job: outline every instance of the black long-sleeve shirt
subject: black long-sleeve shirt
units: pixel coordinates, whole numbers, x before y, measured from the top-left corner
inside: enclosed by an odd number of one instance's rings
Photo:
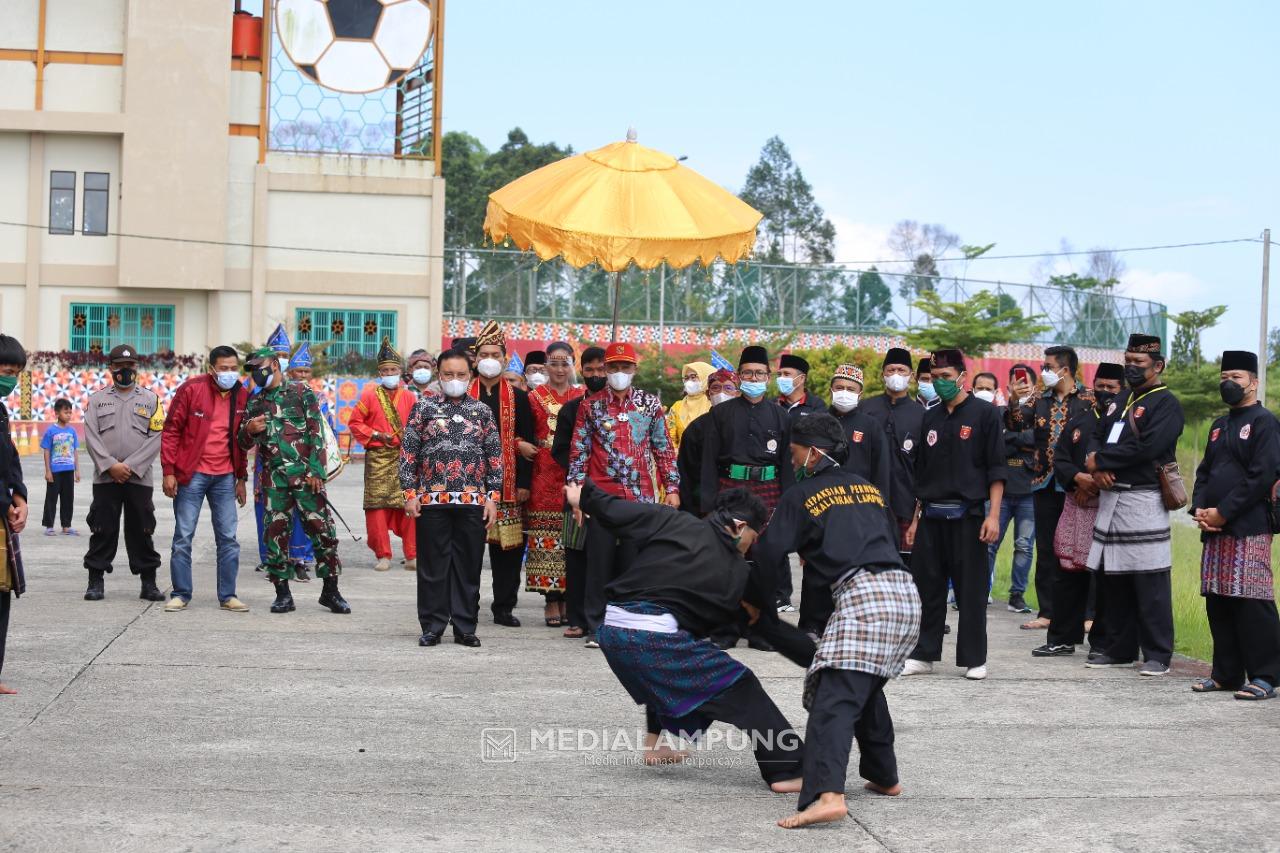
[[[0,518],[7,514],[12,502],[12,495],[19,495],[25,502],[27,499],[27,490],[24,482],[21,461],[9,430],[9,417],[4,404],[0,401]],[[0,562],[5,558],[0,553]]]
[[[681,489],[681,509],[696,515],[701,515],[703,511],[700,491],[706,428],[710,421],[705,413],[691,422],[683,431],[677,458],[677,469],[680,477]]]
[[[705,417],[711,419],[705,428],[702,468],[700,484],[703,513],[711,513],[719,490],[719,478],[733,464],[761,467],[774,466],[777,470],[777,479],[784,492],[793,481],[790,451],[790,417],[785,409],[766,398],[753,404],[743,396],[715,405]]]
[[[1156,467],[1174,460],[1177,442],[1184,426],[1184,415],[1180,404],[1173,393],[1163,384],[1141,391],[1125,390],[1110,405],[1096,426],[1093,438],[1093,448],[1097,469],[1114,473],[1117,483],[1130,487],[1147,488],[1158,487],[1159,482]],[[1127,423],[1126,410],[1133,412],[1138,433]]]
[[[926,409],[907,395],[895,401],[886,394],[862,400],[856,410],[879,424],[885,435],[890,452],[890,475],[892,483],[888,497],[893,514],[900,520],[910,519],[914,511],[916,498],[914,465],[919,446],[923,441],[922,426]]]
[[[574,431],[578,410],[583,398],[579,397],[564,403],[557,418],[557,423],[550,452],[553,459],[567,472],[569,463]]]
[[[1054,453],[1054,473],[1058,483],[1066,492],[1073,492],[1076,488],[1075,477],[1081,473],[1087,473],[1085,467],[1086,457],[1092,447],[1093,435],[1100,416],[1095,407],[1078,414],[1065,425],[1060,434]]]
[[[991,483],[1007,479],[1003,427],[999,413],[993,405],[969,395],[951,411],[944,405],[927,410],[923,423],[924,440],[918,452],[915,469],[917,498],[923,502],[942,502],[965,501],[975,505],[974,512],[980,514]]]
[[[849,412],[841,413],[833,408],[829,411],[842,425],[849,443],[847,460],[841,465],[844,469],[861,477],[876,486],[887,505],[891,506],[892,480],[888,439],[878,423],[856,408]]]
[[[1189,512],[1214,507],[1228,521],[1223,532],[1234,537],[1256,536],[1270,532],[1265,503],[1272,487],[1280,476],[1280,424],[1272,413],[1260,404],[1233,410],[1215,420],[1210,430],[1204,457],[1198,468]],[[1202,539],[1217,534],[1204,533]]]
[[[680,627],[701,638],[716,629],[736,622],[751,570],[727,532],[715,524],[664,505],[625,500],[606,493],[588,480],[584,485],[580,508],[618,537],[638,543],[638,552],[630,567],[605,587],[609,603],[646,602],[658,605],[672,613]]]
[[[479,400],[489,407],[499,428],[502,442],[522,440],[536,445],[536,427],[527,392],[513,387],[515,439],[502,433],[502,422],[500,410],[500,386],[506,380],[499,380],[491,390],[485,388],[484,383],[480,382]],[[532,485],[532,462],[524,458],[517,449],[515,456],[516,464],[516,488],[529,489]]]
[[[1033,491],[1033,483],[1037,462],[1037,444],[1036,431],[1029,427],[1022,429],[1010,429],[1004,407],[997,407],[1004,425],[1004,438],[1008,475],[1005,487],[1005,495],[1027,495]]]

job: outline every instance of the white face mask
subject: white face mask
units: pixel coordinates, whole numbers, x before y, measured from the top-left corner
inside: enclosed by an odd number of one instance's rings
[[[282,374],[287,375],[289,367],[289,357],[282,357],[279,359],[279,363],[280,369]]]
[[[429,383],[433,375],[431,369],[419,368],[413,371],[412,377],[414,382],[420,385],[424,385]]]
[[[546,374],[538,372],[534,372],[525,375],[526,382],[532,389],[548,383],[549,378]]]
[[[215,374],[215,380],[219,388],[224,391],[229,390],[236,384],[239,379],[239,371],[220,371]]]
[[[843,413],[851,411],[857,406],[859,398],[859,393],[847,390],[838,390],[832,392],[832,401],[834,408]]]
[[[724,393],[717,393],[710,396],[710,399],[713,405],[718,405],[728,400],[733,398],[732,395]]]
[[[898,393],[906,391],[909,385],[909,377],[897,374],[884,376],[884,383],[886,388],[891,392]]]
[[[979,399],[989,403],[994,403],[996,395],[994,391],[983,389],[974,392],[974,396]]]
[[[631,387],[633,375],[625,372],[620,371],[608,374],[608,383],[611,388],[616,391],[624,391]]]
[[[683,388],[684,387],[685,394],[690,396],[702,393],[703,389],[702,382],[696,379],[692,379],[690,380],[685,380]]]
[[[502,364],[498,359],[492,358],[484,358],[479,361],[477,365],[477,369],[480,375],[488,379],[492,379],[498,377],[502,371]]]
[[[467,392],[469,385],[467,381],[459,379],[452,379],[442,382],[442,390],[447,397],[454,398],[460,398]]]
[[[1051,389],[1057,386],[1061,379],[1057,372],[1042,370],[1041,375],[1041,379],[1046,389]]]
[[[384,388],[388,390],[395,390],[399,385],[401,376],[397,375],[383,376],[379,376],[379,381]]]

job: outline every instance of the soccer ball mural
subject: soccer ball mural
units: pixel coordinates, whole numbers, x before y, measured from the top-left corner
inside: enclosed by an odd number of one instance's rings
[[[418,64],[428,47],[433,24],[432,8],[428,0],[277,0],[275,14],[277,35],[285,51],[299,71],[325,88],[348,93],[373,92],[395,84]]]

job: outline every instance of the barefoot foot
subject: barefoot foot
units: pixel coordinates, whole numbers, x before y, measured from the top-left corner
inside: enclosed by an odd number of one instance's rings
[[[778,820],[777,825],[783,828],[792,829],[816,824],[834,822],[842,820],[847,816],[847,808],[842,794],[823,794],[820,798],[804,810],[784,819]]]
[[[796,778],[772,783],[770,785],[771,790],[776,793],[799,793],[802,788],[803,778]]]
[[[18,691],[0,682],[0,695],[17,695]]]
[[[891,786],[885,787],[872,782],[868,782],[864,784],[864,789],[870,792],[886,796],[895,797],[899,796],[902,792],[902,787],[900,783],[896,783]]]
[[[643,753],[643,763],[652,766],[681,763],[688,759],[689,753],[683,750],[676,750],[666,746],[661,746],[647,749]]]

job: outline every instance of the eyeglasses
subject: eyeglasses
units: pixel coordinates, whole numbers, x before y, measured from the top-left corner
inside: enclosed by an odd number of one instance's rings
[[[741,371],[739,374],[740,378],[759,380],[768,378],[768,371],[762,370],[751,370],[747,371]]]

